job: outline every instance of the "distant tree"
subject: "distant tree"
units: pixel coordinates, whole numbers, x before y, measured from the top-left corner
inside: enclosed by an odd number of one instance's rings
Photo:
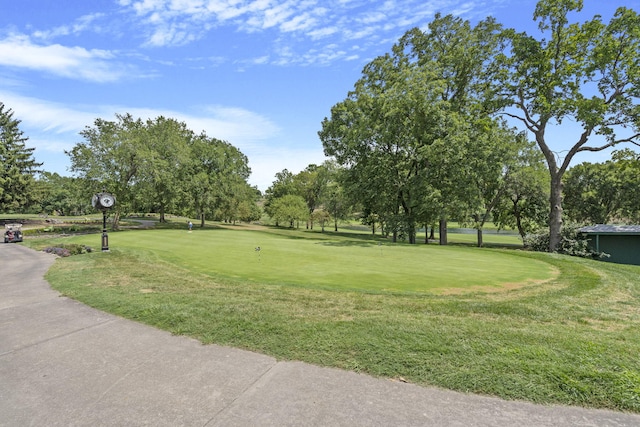
[[[550,180],[549,217],[549,251],[555,251],[560,243],[563,218],[563,178],[576,153],[601,151],[625,142],[638,144],[640,135],[640,106],[637,101],[640,96],[640,18],[635,11],[620,6],[608,24],[603,23],[599,15],[581,24],[568,22],[568,13],[582,10],[583,0],[539,0],[533,16],[544,35],[541,39],[525,34],[508,31],[511,46],[495,63],[504,70],[501,76],[502,95],[510,100],[512,108],[505,110],[505,114],[517,120],[532,133],[547,163]],[[548,136],[551,127],[572,121],[581,127],[563,158],[559,158]],[[596,135],[603,136],[603,141],[593,140]]]
[[[548,186],[549,177],[541,158],[541,152],[525,151],[517,159],[518,165],[507,182],[505,194],[493,211],[493,222],[501,228],[515,228],[523,239],[527,235],[536,231],[548,223]]]
[[[640,178],[640,158],[638,154],[629,149],[614,151],[612,159],[603,163],[591,163],[585,162],[571,168],[567,171],[564,183],[564,202],[568,217],[574,221],[582,223],[603,224],[611,222],[638,222],[640,218]]]
[[[68,176],[62,176],[57,173],[44,172],[39,175],[37,180],[41,193],[37,209],[39,213],[54,214],[65,216],[72,215],[83,215],[92,211],[91,200],[92,194],[85,191],[86,185],[82,179]]]
[[[294,176],[294,185],[296,188],[296,192],[304,198],[308,208],[309,216],[309,220],[307,226],[313,229],[314,216],[312,214],[321,202],[323,194],[326,190],[330,177],[326,165],[319,165],[311,164],[302,171]]]
[[[483,131],[477,122],[498,108],[492,104],[491,82],[499,70],[490,61],[500,48],[500,26],[492,19],[486,19],[473,28],[467,20],[437,14],[426,32],[416,28],[407,32],[393,48],[391,53],[376,58],[365,67],[361,78],[345,100],[332,108],[330,118],[324,120],[319,134],[326,154],[333,157],[348,170],[347,192],[357,196],[367,215],[377,218],[395,235],[404,234],[410,243],[415,243],[417,224],[431,221],[438,214],[445,229],[447,217],[463,216],[476,196],[469,188],[473,173],[467,160],[472,153],[473,138]],[[440,232],[441,243],[446,243],[446,233]]]
[[[567,216],[575,222],[583,223],[606,224],[619,213],[621,205],[620,183],[616,173],[616,165],[611,162],[596,164],[584,162],[569,169],[566,173],[563,185],[564,195],[563,203],[566,208]]]
[[[627,149],[613,152],[613,160],[616,164],[616,175],[619,180],[619,192],[621,200],[620,209],[620,217],[624,218],[627,222],[640,225],[640,153]]]
[[[42,163],[37,163],[33,157],[34,148],[27,148],[25,144],[28,139],[19,128],[21,121],[13,118],[13,110],[5,108],[4,104],[0,101],[0,211],[11,212],[19,212],[33,202],[36,195],[35,176]]]
[[[272,217],[278,222],[288,223],[289,227],[293,228],[296,222],[306,220],[308,217],[308,213],[307,206],[304,199],[300,196],[291,194],[287,194],[274,200],[271,205]]]
[[[276,221],[276,226],[278,225],[278,221],[276,218],[275,211],[272,206],[274,201],[286,195],[299,195],[294,181],[295,175],[287,169],[283,169],[283,170],[275,174],[275,179],[270,187],[265,191],[265,197],[264,210],[270,217]]]

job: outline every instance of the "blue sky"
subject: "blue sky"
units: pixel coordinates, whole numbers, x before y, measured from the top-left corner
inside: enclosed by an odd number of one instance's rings
[[[536,0],[94,0],[0,0],[0,101],[13,110],[38,161],[44,162],[43,169],[69,176],[69,158],[63,153],[82,140],[78,133],[98,117],[114,121],[116,113],[128,113],[146,120],[161,115],[183,121],[192,129],[229,142],[246,154],[253,173],[249,181],[263,191],[272,183],[275,173],[285,168],[297,173],[309,164],[326,161],[317,135],[322,119],[330,114],[330,107],[343,100],[370,60],[389,51],[393,43],[411,27],[425,28],[437,12],[454,14],[475,22],[491,15],[505,26],[538,35],[532,16]],[[607,22],[619,5],[640,11],[640,0],[585,0],[580,22],[600,13]]]

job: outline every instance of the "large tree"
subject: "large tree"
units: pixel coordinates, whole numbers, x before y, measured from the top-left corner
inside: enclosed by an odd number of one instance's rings
[[[87,126],[80,134],[86,140],[77,144],[67,153],[70,157],[71,163],[71,171],[79,174],[89,186],[87,198],[91,199],[91,193],[100,191],[104,189],[115,194],[117,201],[114,210],[113,228],[117,228],[122,214],[131,212],[135,206],[137,191],[136,184],[140,179],[145,160],[144,139],[145,126],[141,119],[135,119],[129,114],[121,115],[117,114],[117,121],[110,121],[102,119],[95,119],[93,127]]]
[[[165,213],[176,210],[185,191],[186,170],[190,160],[189,146],[194,134],[183,122],[160,116],[155,119],[146,121],[144,130],[141,134],[141,156],[144,160],[139,176],[140,190],[148,207],[159,213],[159,222],[165,222]]]
[[[13,110],[5,108],[4,104],[0,101],[0,211],[7,211],[11,212],[20,211],[33,201],[35,189],[35,175],[42,164],[36,162],[33,156],[34,148],[28,148],[25,144],[28,139],[19,128],[21,121],[13,118]]]
[[[202,133],[193,139],[190,144],[190,161],[184,181],[180,183],[186,188],[184,193],[188,198],[183,205],[187,207],[187,212],[200,218],[202,228],[206,219],[216,219],[233,220],[245,218],[253,218],[255,211],[251,205],[255,205],[256,191],[250,188],[247,182],[250,172],[247,157],[235,147],[229,143],[206,135]]]
[[[415,29],[408,31],[393,48],[392,53],[377,58],[365,67],[363,74],[346,100],[332,107],[331,118],[323,121],[320,136],[327,155],[334,156],[339,163],[347,168],[352,179],[351,186],[358,188],[364,210],[389,225],[396,232],[406,232],[410,242],[415,242],[416,224],[428,222],[436,214],[441,218],[441,230],[446,229],[446,218],[462,215],[461,208],[469,206],[471,170],[465,157],[472,154],[473,136],[483,131],[478,119],[496,110],[491,82],[497,70],[491,61],[501,46],[500,26],[490,18],[472,27],[469,22],[452,16],[437,16],[426,31]],[[446,233],[441,233],[441,243],[446,243]],[[439,203],[439,209],[434,209],[433,203]]]
[[[512,47],[497,62],[506,70],[502,75],[503,95],[510,100],[512,108],[506,110],[506,114],[522,123],[533,135],[546,160],[550,177],[549,222],[550,235],[549,250],[554,251],[559,244],[563,217],[562,207],[563,177],[577,153],[601,151],[625,142],[638,144],[640,135],[640,66],[640,16],[634,11],[621,6],[607,25],[599,15],[581,24],[568,22],[568,14],[582,9],[583,0],[540,0],[533,15],[544,38],[536,38],[525,33],[508,32]],[[558,142],[548,136],[553,126],[575,122],[579,128],[562,158]]]

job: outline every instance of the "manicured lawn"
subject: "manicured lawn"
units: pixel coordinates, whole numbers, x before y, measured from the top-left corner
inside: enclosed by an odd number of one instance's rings
[[[110,233],[110,253],[97,252],[57,260],[46,278],[61,292],[95,307],[207,342],[259,351],[283,359],[298,360],[451,389],[543,403],[559,403],[640,412],[640,272],[640,268],[546,254],[455,246],[392,244],[358,236],[337,236],[282,230],[263,231],[210,229],[202,230],[163,230]],[[62,239],[99,247],[99,234]],[[26,243],[41,246],[52,243],[34,240]]]
[[[185,230],[150,230],[141,235],[137,232],[112,233],[109,247],[153,253],[161,258],[191,271],[206,274],[213,277],[267,284],[284,284],[318,288],[360,290],[369,292],[378,291],[399,291],[403,292],[444,291],[454,288],[493,287],[506,283],[519,284],[548,279],[553,275],[549,264],[515,255],[511,252],[478,249],[471,247],[440,247],[436,245],[395,245],[386,241],[338,236],[327,233],[309,233],[290,230],[262,232],[224,229],[197,229],[190,233]],[[78,241],[90,244],[96,237],[84,237]]]

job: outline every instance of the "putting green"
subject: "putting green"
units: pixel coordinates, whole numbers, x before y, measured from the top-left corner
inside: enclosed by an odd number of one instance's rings
[[[216,229],[195,229],[192,233],[185,230],[156,230],[110,233],[110,245],[112,249],[150,254],[187,270],[220,278],[259,283],[380,292],[458,292],[468,290],[497,290],[525,285],[547,280],[555,276],[552,266],[544,262],[520,255],[515,251],[453,246],[395,244],[315,233]],[[86,244],[96,243],[94,235],[72,238]]]

